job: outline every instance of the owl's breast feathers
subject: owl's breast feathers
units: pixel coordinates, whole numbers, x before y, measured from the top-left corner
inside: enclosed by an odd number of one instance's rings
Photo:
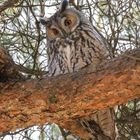
[[[72,33],[66,38],[58,38],[54,41],[52,41],[49,43],[47,49],[48,47],[49,63],[48,65],[49,69],[49,73],[52,75],[57,75],[59,74],[73,72],[78,70],[92,63],[96,64],[100,62],[101,60],[105,58],[107,54],[106,47],[104,43],[100,37],[96,32],[93,35],[93,30],[90,29],[86,30],[87,29],[83,30],[82,29],[80,26],[76,31]]]

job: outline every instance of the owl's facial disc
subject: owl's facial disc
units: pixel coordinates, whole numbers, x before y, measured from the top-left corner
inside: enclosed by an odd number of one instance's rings
[[[62,36],[62,32],[60,31],[61,30],[56,27],[52,25],[53,26],[47,27],[46,31],[47,33],[47,37],[49,41],[50,39],[50,41],[60,37]]]
[[[49,41],[53,40],[57,38],[62,38],[69,37],[72,32],[74,32],[80,23],[80,16],[78,11],[74,9],[70,8],[68,8],[68,5],[69,1],[67,0],[63,0],[62,3],[60,10],[56,12],[53,16],[47,19],[48,18],[42,18],[40,21],[42,24],[46,26],[47,37]]]
[[[79,24],[80,21],[78,15],[76,13],[69,9],[66,10],[66,11],[62,13],[62,18],[60,19],[60,23],[59,23],[62,28],[66,33],[66,34],[70,34],[71,33],[76,29]]]
[[[67,9],[63,12],[58,12],[51,17],[47,19],[44,19],[46,18],[40,20],[42,24],[46,27],[47,38],[49,41],[53,40],[57,38],[64,38],[69,37],[71,33],[75,31],[75,30],[78,26],[80,23],[80,18],[78,13],[72,9]]]

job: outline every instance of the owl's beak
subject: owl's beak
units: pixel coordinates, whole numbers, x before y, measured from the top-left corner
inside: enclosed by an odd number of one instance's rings
[[[40,18],[40,22],[42,25],[46,25],[47,24],[47,20],[44,18]]]

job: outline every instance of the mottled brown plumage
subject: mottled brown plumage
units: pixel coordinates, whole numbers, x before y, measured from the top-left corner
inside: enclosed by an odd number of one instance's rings
[[[69,73],[76,71],[91,64],[96,66],[97,64],[107,57],[108,53],[107,52],[107,43],[100,33],[95,29],[84,15],[76,9],[68,7],[68,1],[64,0],[61,5],[61,7],[59,11],[58,11],[52,16],[48,19],[41,19],[42,24],[44,24],[46,28],[47,42],[48,64],[49,75],[54,76],[62,74]],[[85,131],[88,131],[95,139],[102,140],[114,140],[115,138],[115,127],[114,120],[113,116],[114,116],[112,109],[107,109],[105,110],[99,111],[95,111],[92,115],[85,118],[79,119],[81,126],[85,128]],[[88,136],[87,139],[89,138]]]

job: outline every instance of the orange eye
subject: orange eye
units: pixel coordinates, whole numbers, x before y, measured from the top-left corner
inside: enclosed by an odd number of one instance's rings
[[[52,29],[52,31],[54,34],[55,35],[59,34],[59,31],[56,29]]]
[[[65,26],[70,26],[72,23],[73,22],[69,19],[66,19],[64,22]]]

